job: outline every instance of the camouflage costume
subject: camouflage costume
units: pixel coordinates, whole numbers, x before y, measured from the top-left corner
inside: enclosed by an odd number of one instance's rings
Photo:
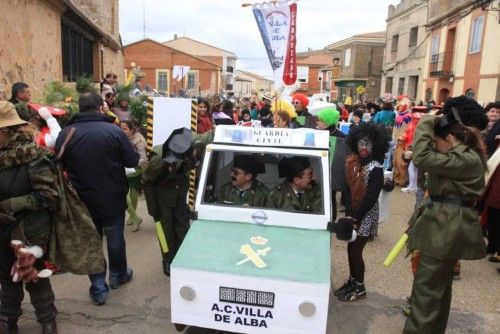
[[[276,208],[286,210],[292,210],[316,213],[322,212],[322,195],[321,188],[318,183],[313,183],[312,188],[304,191],[302,197],[302,201],[295,193],[289,181],[284,181],[282,184],[277,186],[269,192],[267,200],[267,206],[270,208]]]
[[[8,224],[0,224],[0,302],[0,316],[4,316],[10,319],[17,319],[22,315],[21,304],[24,297],[23,283],[14,283],[10,274],[11,268],[15,260],[15,256],[10,246],[11,239],[19,239],[27,244],[40,246],[43,250],[47,249],[52,219],[50,210],[57,209],[59,202],[59,193],[53,186],[56,176],[48,160],[43,158],[51,155],[50,151],[34,144],[32,136],[25,133],[15,133],[8,142],[0,148],[0,212],[11,214],[16,218],[17,222]],[[54,305],[54,294],[48,278],[38,279],[38,283],[25,283],[26,290],[30,293],[30,297],[38,321],[42,324],[50,323],[55,319],[57,311]],[[43,269],[44,256],[35,263],[35,269]]]
[[[230,182],[226,183],[221,189],[218,198],[218,203],[222,204],[231,205],[250,207],[266,207],[266,199],[268,191],[267,187],[259,181],[254,179],[251,184],[251,186],[240,194],[240,190]]]

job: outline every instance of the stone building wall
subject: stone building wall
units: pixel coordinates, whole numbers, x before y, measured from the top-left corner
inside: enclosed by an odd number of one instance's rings
[[[10,99],[11,85],[19,81],[23,81],[29,84],[35,99],[42,96],[46,84],[51,81],[62,79],[61,31],[60,14],[59,10],[41,1],[32,0],[18,1],[0,0],[0,8],[8,9],[8,13],[4,12],[0,21],[0,46],[0,84],[7,92]],[[43,16],[43,20],[29,19]]]
[[[39,100],[44,94],[46,84],[54,80],[63,81],[61,22],[61,17],[67,8],[64,2],[59,0],[0,0],[0,7],[3,15],[0,21],[0,67],[0,86],[10,94],[12,84],[19,81],[24,81],[31,87],[33,100]],[[100,30],[111,37],[120,46],[118,23],[118,0],[72,0],[72,4],[90,21],[94,23]],[[94,42],[94,69],[96,82],[100,79],[103,73],[112,72],[117,74],[122,83],[124,79],[123,62],[123,54],[121,48],[113,50],[99,42]],[[102,63],[102,72],[100,67]]]

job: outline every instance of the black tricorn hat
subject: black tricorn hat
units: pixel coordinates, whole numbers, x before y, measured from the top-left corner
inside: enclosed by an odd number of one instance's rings
[[[278,164],[278,173],[280,178],[284,177],[288,178],[292,178],[296,177],[303,171],[311,166],[310,161],[308,157],[294,156],[290,158],[286,157],[282,158]]]
[[[256,157],[251,155],[236,155],[234,158],[233,163],[233,167],[241,169],[247,172],[247,173],[256,174],[260,174],[265,172],[265,166],[263,163],[256,161]]]
[[[193,150],[192,139],[192,134],[190,129],[184,128],[179,128],[174,130],[166,141],[163,145],[162,155],[162,159],[168,163],[173,163],[179,160],[183,159],[191,154]]]
[[[437,125],[435,127],[435,132],[438,136],[443,137],[446,133],[450,126],[459,123],[461,123],[461,119],[457,110],[453,107],[451,112],[443,115],[443,116],[439,118]]]

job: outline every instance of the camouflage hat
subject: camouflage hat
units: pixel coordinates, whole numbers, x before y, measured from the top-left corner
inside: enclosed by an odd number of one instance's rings
[[[7,101],[0,101],[0,128],[8,127],[18,125],[25,124],[29,123],[20,118],[18,114],[14,105]]]

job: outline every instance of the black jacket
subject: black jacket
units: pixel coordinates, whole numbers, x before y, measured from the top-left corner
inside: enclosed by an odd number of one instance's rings
[[[67,145],[62,160],[71,182],[77,191],[79,196],[89,209],[93,219],[102,219],[113,218],[124,214],[126,207],[126,196],[128,188],[124,167],[136,167],[140,157],[122,130],[111,122],[110,118],[105,115],[94,112],[84,112],[74,115],[67,125],[60,133],[56,142],[56,152],[58,152],[71,126],[77,130]]]
[[[497,148],[496,141],[496,136],[500,134],[500,121],[497,121],[489,131],[486,135],[485,141],[487,150],[487,155],[489,159],[495,152]]]

